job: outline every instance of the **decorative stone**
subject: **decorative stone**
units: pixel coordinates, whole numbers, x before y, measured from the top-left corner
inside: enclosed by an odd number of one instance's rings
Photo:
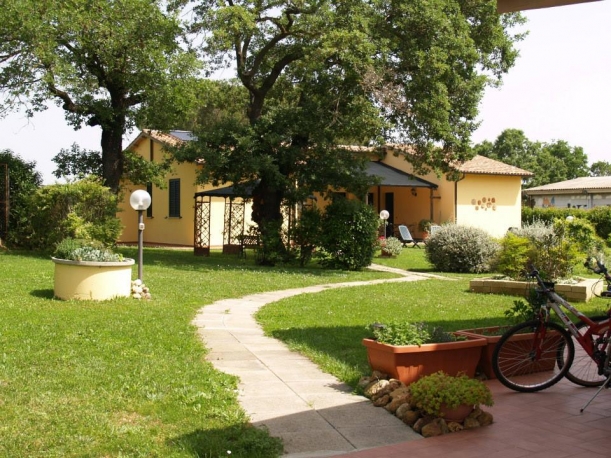
[[[390,393],[390,395],[391,399],[400,398],[406,395],[410,394],[409,388],[405,385],[401,385],[401,386]]]
[[[493,423],[493,415],[487,412],[480,412],[482,413],[475,418],[478,422],[480,426],[488,426]]]
[[[448,422],[447,425],[450,432],[458,432],[464,430],[463,425],[457,422]]]
[[[417,433],[421,433],[422,428],[429,423],[435,420],[435,417],[434,417],[430,415],[425,415],[427,416],[422,417],[416,421],[412,427]]]
[[[389,378],[388,374],[382,372],[377,370],[374,370],[371,377],[374,379],[378,380],[382,380],[382,379],[386,380]]]
[[[364,376],[359,379],[357,386],[357,387],[363,390],[371,383],[375,380],[372,377]]]
[[[393,399],[392,400],[392,395],[389,395],[390,399],[391,399],[389,403],[385,407],[389,412],[394,413],[395,413],[398,407],[408,402],[409,397],[406,393],[403,397],[397,397]]]
[[[395,416],[403,420],[404,416],[409,412],[411,411],[411,406],[407,403],[401,405],[397,408],[395,412]]]
[[[402,421],[416,432],[425,437],[431,437],[489,425],[493,422],[493,416],[489,413],[483,411],[479,406],[472,408],[472,412],[463,420],[458,420],[426,414],[411,404],[411,394],[408,386],[396,379],[390,378],[378,371],[377,376],[363,377],[359,380],[359,386],[364,388],[364,393],[376,407],[383,407]]]
[[[438,418],[427,424],[422,427],[421,432],[422,436],[426,438],[429,437],[434,437],[446,434],[450,432],[450,431],[444,419]]]
[[[365,396],[371,399],[373,395],[377,393],[384,388],[389,384],[388,380],[376,380],[368,385],[365,389],[364,392]]]
[[[412,427],[414,427],[415,423],[419,420],[420,416],[420,414],[418,411],[412,410],[407,409],[401,418],[404,423]]]
[[[471,429],[476,428],[481,426],[477,419],[468,417],[466,417],[463,424],[464,429]]]
[[[390,400],[390,396],[387,394],[386,394],[382,396],[373,401],[373,405],[377,407],[382,407],[386,406],[389,402]]]

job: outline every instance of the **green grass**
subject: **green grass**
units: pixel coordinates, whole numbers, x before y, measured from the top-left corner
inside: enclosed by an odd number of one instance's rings
[[[53,265],[48,257],[18,252],[0,252],[0,456],[13,457],[137,457],[226,457],[229,449],[234,457],[269,457],[278,454],[280,444],[264,432],[250,426],[236,399],[236,379],[217,371],[204,359],[206,350],[190,323],[199,308],[216,300],[258,292],[324,283],[389,277],[386,273],[367,272],[353,273],[285,268],[263,269],[252,266],[252,258],[244,260],[215,253],[209,258],[196,257],[189,251],[146,249],[144,256],[144,281],[152,290],[153,300],[148,302],[125,298],[102,302],[53,300]],[[136,257],[135,249],[122,249],[127,257]]]
[[[469,291],[469,280],[483,275],[457,274],[448,274],[448,280],[430,279],[415,282],[387,284],[331,290],[314,295],[297,296],[267,305],[258,312],[257,317],[267,334],[284,341],[293,349],[301,352],[313,360],[325,371],[354,386],[360,377],[369,373],[365,347],[361,343],[362,338],[371,337],[366,326],[377,321],[404,320],[414,322],[424,321],[444,328],[449,331],[506,324],[504,312],[513,306],[513,301],[521,298],[509,296],[476,294]],[[424,256],[424,250],[406,249],[396,259],[375,258],[376,263],[433,273]],[[609,307],[608,300],[595,299],[590,302],[577,304],[578,308],[588,314],[598,314]]]

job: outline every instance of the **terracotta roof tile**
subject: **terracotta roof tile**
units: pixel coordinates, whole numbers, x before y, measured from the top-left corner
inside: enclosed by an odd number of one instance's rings
[[[484,156],[476,155],[475,157],[457,166],[456,168],[459,172],[477,174],[500,175],[531,176],[535,175],[532,172],[488,158]]]

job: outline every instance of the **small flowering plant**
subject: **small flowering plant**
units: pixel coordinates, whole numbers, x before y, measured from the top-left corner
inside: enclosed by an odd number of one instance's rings
[[[395,256],[399,255],[402,252],[403,246],[399,239],[395,237],[390,237],[386,238],[381,236],[378,240],[378,244],[382,251],[384,253],[388,255]]]
[[[56,258],[74,261],[114,262],[118,262],[123,261],[123,255],[112,252],[109,248],[104,246],[101,242],[90,240],[66,238],[57,244],[54,253]]]
[[[433,374],[423,377],[409,386],[410,391],[413,403],[420,409],[429,414],[436,416],[442,416],[442,408],[445,407],[452,409],[462,405],[475,406],[481,405],[492,406],[494,403],[491,391],[484,383],[479,380],[470,378],[464,374],[460,374],[456,376],[451,376],[441,371]]]

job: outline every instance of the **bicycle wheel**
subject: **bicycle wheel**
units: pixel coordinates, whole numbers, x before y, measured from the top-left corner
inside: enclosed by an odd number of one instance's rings
[[[577,341],[571,334],[574,346],[574,359],[566,375],[567,379],[576,384],[587,387],[597,387],[603,384],[607,377],[598,373],[598,364],[591,358]],[[562,367],[566,358],[567,349],[563,348],[563,351],[558,354],[558,365]],[[595,322],[603,321],[607,319],[606,315],[589,318]],[[587,327],[587,323],[579,322],[577,325],[578,329],[582,330]],[[595,351],[598,347],[594,345]]]
[[[543,323],[534,320],[514,326],[503,335],[494,349],[492,361],[493,369],[499,381],[504,385],[514,390],[524,392],[535,392],[552,386],[565,376],[571,365],[574,354],[574,346],[570,334],[561,326],[552,322]],[[563,363],[562,368],[556,364],[561,352],[563,353]],[[536,337],[543,333],[543,337]]]

